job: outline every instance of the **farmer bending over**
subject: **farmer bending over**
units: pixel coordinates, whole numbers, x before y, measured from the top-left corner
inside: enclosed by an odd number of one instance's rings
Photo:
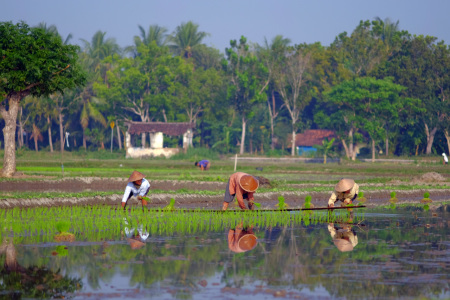
[[[209,170],[210,166],[210,162],[207,160],[202,160],[198,162],[195,162],[195,166],[200,168],[202,171],[207,170]]]
[[[246,210],[244,199],[248,199],[248,209],[253,210],[254,208],[254,200],[253,193],[258,189],[259,185],[259,181],[254,177],[248,174],[242,172],[238,172],[231,175],[228,182],[226,187],[224,199],[223,206],[222,210],[227,210],[229,203],[233,201],[235,196],[236,196],[240,209]]]
[[[247,227],[243,227],[241,222],[234,229],[230,229],[228,233],[228,245],[230,250],[236,253],[246,252],[255,248],[257,244],[257,239],[253,232],[252,226]]]
[[[344,202],[340,206],[344,206],[348,204],[352,204],[353,202],[356,198],[359,192],[359,187],[355,182],[354,180],[350,179],[342,179],[336,184],[335,189],[328,201],[328,207],[334,207],[335,202],[338,201]]]
[[[128,180],[128,183],[125,189],[124,196],[123,196],[121,205],[125,209],[128,200],[133,196],[137,196],[137,199],[142,201],[142,205],[145,206],[147,205],[147,201],[143,197],[147,195],[149,191],[150,187],[150,183],[145,179],[145,175],[137,171],[133,171],[131,175]]]
[[[345,252],[352,251],[358,243],[358,238],[356,234],[351,225],[345,225],[340,228],[335,226],[334,223],[328,223],[328,230],[332,238],[333,242],[340,252]]]

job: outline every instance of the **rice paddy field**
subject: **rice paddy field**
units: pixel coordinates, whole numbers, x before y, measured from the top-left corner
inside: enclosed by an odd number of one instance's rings
[[[119,154],[101,153],[96,157],[67,153],[63,155],[42,153],[24,153],[18,157],[16,177],[0,180],[0,298],[55,298],[98,299],[103,298],[208,299],[213,297],[223,299],[386,299],[450,299],[450,240],[450,167],[427,157],[404,162],[392,161],[371,163],[362,161],[321,164],[278,158],[227,158],[211,159],[211,170],[201,172],[193,163],[204,158],[130,160],[121,158]],[[227,212],[220,211],[228,178],[235,170],[236,163],[236,170],[258,176],[261,186],[255,194],[255,200],[260,206],[256,211],[241,211],[233,202]],[[301,210],[310,207],[325,207],[334,186],[341,178],[352,178],[359,184],[361,192],[352,209],[320,210]],[[128,178],[134,169],[144,173],[151,186],[148,205],[144,207],[133,197],[126,210],[121,209],[120,204]]]

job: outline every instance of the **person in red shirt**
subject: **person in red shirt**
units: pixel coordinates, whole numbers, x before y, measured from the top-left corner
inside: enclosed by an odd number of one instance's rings
[[[235,229],[230,229],[228,233],[228,246],[230,250],[236,253],[246,252],[255,248],[257,244],[257,237],[254,235],[252,226],[247,227],[243,227],[242,224],[238,224]]]
[[[227,210],[229,203],[233,201],[236,196],[237,200],[240,208],[244,210],[247,209],[244,202],[244,199],[247,199],[248,203],[248,209],[253,210],[254,208],[254,198],[253,193],[257,190],[259,186],[259,182],[256,178],[251,175],[241,172],[236,172],[230,176],[230,177],[225,190],[225,195],[222,210]]]

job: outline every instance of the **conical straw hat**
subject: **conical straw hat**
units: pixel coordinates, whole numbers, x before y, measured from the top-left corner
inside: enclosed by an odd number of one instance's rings
[[[259,181],[252,176],[250,175],[245,175],[241,177],[239,181],[239,186],[240,184],[241,188],[247,192],[254,192],[258,189],[259,185]]]
[[[342,179],[337,183],[335,187],[335,191],[340,192],[344,192],[351,189],[354,186],[355,182],[353,179]]]
[[[128,180],[128,182],[133,182],[144,178],[145,176],[145,175],[135,170],[131,175]]]
[[[135,239],[130,238],[128,239],[127,240],[132,250],[133,249],[138,249],[146,245],[144,244],[146,243],[144,243],[140,241]]]
[[[336,246],[341,252],[345,252],[352,251],[354,247],[352,245],[350,242],[344,239],[334,239],[333,241]]]
[[[251,250],[256,247],[257,243],[257,239],[255,235],[253,234],[245,234],[245,235],[241,237],[238,241],[238,249],[242,251],[243,252]]]

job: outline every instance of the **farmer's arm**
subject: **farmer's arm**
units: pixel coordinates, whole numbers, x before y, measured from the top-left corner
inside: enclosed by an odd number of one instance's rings
[[[245,202],[244,204],[243,194],[244,192],[242,188],[238,187],[236,189],[236,198],[238,202],[239,207],[242,209],[246,209]]]
[[[330,207],[334,207],[334,203],[337,201],[337,197],[336,192],[333,192],[331,196],[328,201],[328,206]]]
[[[328,230],[332,238],[333,240],[336,234],[336,230],[333,223],[329,223],[328,226]]]
[[[122,202],[121,204],[124,209],[126,205],[126,204],[131,192],[132,192],[131,186],[127,185],[125,189],[124,196],[123,194]]]

